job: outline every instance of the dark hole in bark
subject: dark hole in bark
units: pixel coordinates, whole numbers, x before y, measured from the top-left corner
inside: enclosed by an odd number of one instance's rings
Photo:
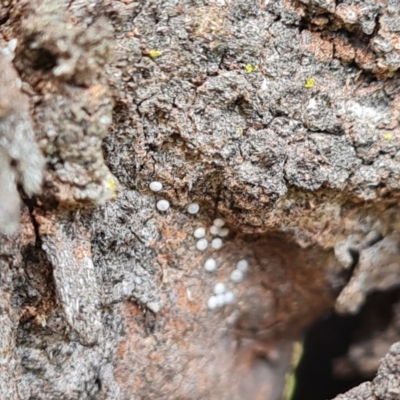
[[[48,71],[55,67],[57,63],[56,58],[51,52],[45,49],[41,49],[34,53],[32,57],[32,65],[33,69],[38,70]]]
[[[296,389],[293,400],[321,400],[330,399],[358,385],[363,382],[374,378],[376,370],[369,373],[360,371],[355,364],[347,355],[351,346],[359,346],[367,350],[372,347],[371,339],[380,340],[383,347],[387,344],[387,351],[391,344],[383,334],[395,321],[394,308],[400,302],[400,288],[389,292],[377,293],[370,296],[360,313],[354,316],[340,316],[332,312],[319,320],[309,328],[305,336],[303,357],[296,371]],[[338,358],[344,359],[345,363],[338,367]],[[377,360],[384,355],[376,356]],[[359,362],[364,363],[360,357]]]

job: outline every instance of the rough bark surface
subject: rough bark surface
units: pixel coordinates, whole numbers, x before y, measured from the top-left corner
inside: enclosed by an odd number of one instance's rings
[[[360,311],[369,293],[400,287],[400,217],[398,204],[400,184],[400,3],[394,0],[142,0],[0,0],[0,233],[0,391],[5,399],[280,399],[291,357],[292,344],[312,321],[332,308],[346,315]],[[393,345],[379,368],[376,378],[336,399],[396,399],[400,397],[399,344]],[[226,221],[222,247],[199,250],[192,232],[201,225],[208,231],[217,217]],[[223,282],[235,296],[227,305],[211,310],[208,301],[217,282]],[[375,364],[392,343],[400,339],[399,318],[394,318],[380,349],[370,357]],[[250,265],[241,282],[232,283],[229,277],[240,259],[247,259]],[[207,258],[215,257],[219,268],[210,274],[202,267]],[[155,206],[160,199],[168,200],[171,208],[162,212]],[[152,180],[161,182],[164,188],[157,193],[148,189]],[[199,203],[200,211],[194,215],[188,212],[189,203]]]

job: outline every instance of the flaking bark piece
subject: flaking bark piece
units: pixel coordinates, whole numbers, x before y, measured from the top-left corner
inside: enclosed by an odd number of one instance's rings
[[[365,249],[360,252],[359,262],[354,274],[347,286],[343,289],[336,302],[336,310],[341,313],[345,314],[347,313],[354,314],[358,312],[363,304],[368,294],[378,290],[382,291],[389,290],[400,285],[400,246],[399,248],[400,236],[393,234],[386,237],[374,245]]]
[[[17,259],[16,250],[19,244],[18,239],[7,237],[0,235],[0,328],[0,388],[1,398],[13,400],[19,399],[16,389],[16,376],[18,372],[18,366],[14,351],[15,347],[15,332],[17,324],[16,314],[13,310],[12,306],[13,272],[13,263]]]
[[[118,183],[104,162],[102,151],[102,139],[108,135],[108,129],[112,121],[113,98],[106,73],[108,65],[112,58],[112,28],[107,18],[90,14],[93,7],[85,3],[48,0],[25,1],[21,1],[21,29],[19,33],[20,46],[14,62],[21,73],[25,86],[30,88],[31,94],[35,93],[32,114],[38,134],[38,142],[48,161],[48,173],[46,177],[46,190],[44,194],[48,200],[53,198],[65,208],[88,207],[105,202],[117,196]],[[89,15],[85,15],[85,7]],[[99,1],[98,8],[102,7]]]
[[[95,276],[89,240],[83,229],[66,218],[53,221],[42,215],[36,215],[36,219],[39,225],[39,231],[42,241],[42,247],[53,266],[53,270],[56,291],[68,323],[79,336],[82,345],[92,345],[97,343],[102,327],[100,317],[98,288]]]
[[[0,147],[0,225],[0,233],[7,234],[11,234],[15,233],[19,225],[19,219],[20,199],[16,184],[16,173],[11,166],[10,159],[8,156],[6,151]]]
[[[396,400],[400,398],[400,380],[399,373],[400,351],[400,341],[392,345],[388,353],[383,359],[378,371],[377,375],[373,381],[373,392],[378,399],[392,400]]]
[[[383,358],[381,365],[375,378],[372,382],[366,382],[351,390],[344,394],[337,396],[334,400],[376,400],[380,399],[391,400],[397,400],[400,396],[400,381],[398,373],[400,358],[400,341],[391,346],[390,350],[387,355]]]
[[[342,394],[335,398],[334,400],[377,400],[375,396],[373,395],[372,390],[372,386],[371,382],[366,382],[353,389],[344,394]]]
[[[43,173],[44,159],[36,143],[29,110],[28,98],[22,94],[18,88],[19,78],[9,59],[0,54],[0,233],[9,234],[15,233],[19,225],[20,198],[17,189],[17,183],[21,183],[23,188],[28,195],[40,192]]]

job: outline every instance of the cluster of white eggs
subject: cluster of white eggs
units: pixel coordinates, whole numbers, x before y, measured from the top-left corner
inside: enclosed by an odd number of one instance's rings
[[[214,287],[213,291],[213,295],[210,296],[207,302],[207,306],[210,310],[214,310],[223,306],[233,304],[235,300],[235,296],[233,292],[229,290],[223,282],[217,282]],[[212,237],[210,245],[214,250],[219,250],[223,245],[223,238],[229,235],[229,229],[223,225],[226,224],[222,219],[218,218],[213,221],[213,225],[208,230]],[[249,267],[249,263],[246,259],[242,259],[236,264],[236,268],[230,273],[230,281],[235,284],[240,283],[244,279]],[[197,227],[193,233],[194,237],[197,239],[196,248],[201,251],[205,251],[207,249],[209,242],[206,237],[206,229],[203,227]],[[218,268],[218,264],[216,258],[208,258],[203,265],[206,272],[211,273],[215,272]]]
[[[156,206],[159,211],[164,212],[168,210],[170,206],[170,205],[168,201],[164,199],[161,199],[157,201]],[[149,184],[149,186],[150,190],[157,193],[158,192],[160,192],[163,188],[162,182],[154,181]]]
[[[207,302],[207,305],[210,310],[213,310],[220,307],[234,303],[235,299],[235,296],[233,292],[229,290],[223,282],[219,282],[215,284],[213,291],[214,295],[210,296]],[[239,283],[243,280],[248,269],[248,261],[242,258],[237,264],[235,269],[231,272],[230,277],[231,282],[235,284]],[[215,259],[209,259],[205,261],[204,267],[207,272],[214,272],[217,268],[217,264]]]
[[[159,211],[164,212],[168,210],[170,206],[170,202],[164,199],[161,199],[157,201],[156,206]],[[160,192],[163,188],[162,182],[154,181],[149,184],[149,186],[150,190],[154,192]],[[198,204],[196,203],[192,203],[188,205],[187,210],[189,214],[196,214],[198,213],[200,208]]]
[[[208,231],[212,238],[210,242],[207,238],[207,230],[202,226],[197,227],[193,232],[193,236],[197,239],[196,244],[197,251],[206,251],[209,246],[215,250],[221,249],[223,245],[223,238],[229,235],[229,230],[225,225],[225,221],[220,218],[216,218]],[[214,287],[213,294],[209,298],[207,302],[207,306],[210,310],[214,310],[223,306],[233,304],[235,300],[235,296],[233,292],[229,290],[223,282],[217,282]],[[246,259],[242,259],[236,264],[236,268],[230,274],[230,281],[235,284],[242,282],[249,268],[249,264]],[[213,258],[208,258],[203,265],[206,272],[211,273],[215,272],[218,268],[218,262]],[[156,206],[159,211],[164,212],[168,210],[170,206],[169,202],[163,198],[157,201]],[[192,215],[196,215],[200,211],[200,207],[198,203],[190,203],[187,208],[187,212]],[[149,188],[154,192],[159,192],[164,188],[161,182],[154,181],[149,184]]]
[[[229,229],[223,226],[225,222],[221,219],[215,219],[213,224],[209,230],[209,233],[214,236],[210,243],[206,238],[206,230],[204,227],[200,227],[196,228],[193,234],[196,239],[198,239],[196,243],[196,248],[201,251],[205,251],[208,247],[209,243],[213,249],[218,250],[222,248],[223,243],[222,238],[227,236],[229,233]]]

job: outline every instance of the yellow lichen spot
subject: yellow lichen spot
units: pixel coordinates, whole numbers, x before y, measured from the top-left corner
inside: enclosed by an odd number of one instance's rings
[[[112,194],[111,198],[114,199],[117,197],[116,188],[117,190],[117,182],[116,180],[112,178],[108,178],[105,183],[105,186],[108,191],[112,193]]]
[[[383,133],[383,138],[384,140],[389,141],[393,138],[393,135],[390,133],[385,133],[384,135]]]
[[[243,128],[239,127],[236,131],[237,135],[241,136],[243,133]]]
[[[258,68],[259,67],[255,64],[246,64],[244,67],[247,73],[251,73],[255,72]]]
[[[149,56],[152,58],[157,58],[161,56],[162,55],[162,51],[153,49],[149,51]]]
[[[305,88],[310,89],[314,87],[315,83],[315,82],[314,78],[311,77],[307,79],[304,85]]]

